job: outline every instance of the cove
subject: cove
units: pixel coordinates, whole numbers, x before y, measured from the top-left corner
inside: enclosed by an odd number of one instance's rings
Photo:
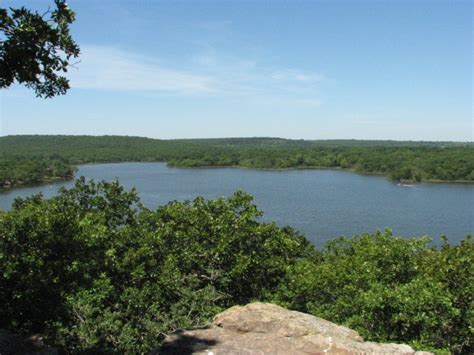
[[[348,236],[390,228],[394,234],[406,237],[430,235],[436,244],[440,244],[439,236],[446,235],[451,243],[456,244],[468,234],[474,234],[474,184],[418,184],[410,186],[400,186],[381,176],[359,175],[351,172],[331,170],[298,170],[272,171],[228,168],[171,168],[162,163],[118,163],[118,164],[81,165],[75,176],[83,176],[87,179],[110,180],[117,178],[128,189],[136,187],[145,206],[155,208],[172,200],[189,200],[201,195],[207,198],[230,195],[237,190],[243,190],[253,195],[257,206],[264,212],[263,220],[276,222],[280,226],[289,225],[300,231],[318,247],[327,241],[342,235]],[[8,210],[15,197],[24,197],[41,192],[46,198],[55,195],[59,187],[73,187],[73,180],[45,185],[19,188],[0,192],[0,208]]]

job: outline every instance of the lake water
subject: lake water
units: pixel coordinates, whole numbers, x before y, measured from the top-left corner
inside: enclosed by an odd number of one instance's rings
[[[265,213],[264,220],[273,221],[280,225],[291,225],[303,233],[318,246],[340,235],[347,236],[391,228],[396,235],[409,236],[431,235],[438,245],[440,235],[447,235],[453,244],[469,234],[474,234],[474,185],[460,184],[418,184],[411,187],[400,186],[380,176],[366,176],[343,171],[329,170],[303,170],[269,171],[227,168],[195,169],[170,168],[161,163],[121,163],[80,166],[76,176],[84,176],[88,179],[111,180],[117,177],[126,188],[136,187],[144,204],[148,207],[153,208],[173,200],[187,200],[200,195],[210,198],[230,195],[239,188],[254,195],[257,206]],[[9,209],[14,198],[41,192],[47,197],[54,195],[60,186],[71,187],[74,182],[69,181],[46,185],[16,189],[0,193],[0,208]]]

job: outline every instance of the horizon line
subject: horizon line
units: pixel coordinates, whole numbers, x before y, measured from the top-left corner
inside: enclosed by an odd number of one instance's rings
[[[474,140],[466,141],[444,140],[415,140],[407,139],[409,140],[397,139],[371,139],[349,138],[312,139],[296,138],[290,138],[266,136],[238,136],[216,137],[182,138],[161,138],[144,136],[109,134],[100,134],[96,135],[90,134],[12,134],[4,135],[0,134],[0,138],[15,137],[36,137],[40,136],[49,137],[98,137],[96,138],[105,137],[118,137],[137,138],[157,140],[167,141],[184,140],[208,140],[231,139],[275,139],[293,141],[305,141],[309,142],[320,141],[345,141],[380,142],[401,142],[424,143],[474,143]]]

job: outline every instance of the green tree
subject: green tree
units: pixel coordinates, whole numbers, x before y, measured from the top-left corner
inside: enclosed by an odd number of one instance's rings
[[[41,14],[29,10],[24,7],[6,9],[0,7],[0,88],[7,88],[16,82],[34,90],[37,96],[48,98],[66,93],[70,86],[67,78],[61,74],[67,72],[72,59],[79,56],[80,49],[70,35],[69,25],[75,20],[75,13],[69,8],[64,0],[55,0],[55,9]]]
[[[255,301],[273,301],[289,308],[313,314],[356,329],[368,340],[409,343],[419,349],[445,349],[457,354],[472,354],[474,321],[474,244],[469,236],[458,245],[445,244],[439,248],[429,246],[429,238],[407,239],[392,236],[390,231],[331,241],[318,251],[296,231],[260,221],[261,213],[253,203],[250,195],[239,192],[226,199],[207,200],[200,198],[185,202],[171,202],[155,210],[144,209],[135,191],[125,191],[118,182],[86,182],[80,178],[73,189],[61,191],[59,195],[48,200],[39,195],[16,200],[10,211],[0,211],[0,315],[0,327],[27,334],[38,331],[46,336],[46,342],[70,353],[145,353],[159,345],[163,335],[177,329],[204,325],[218,312],[233,305]]]
[[[262,223],[257,220],[261,214],[253,203],[250,195],[239,192],[227,199],[205,200],[201,198],[186,202],[172,202],[154,211],[142,207],[135,191],[126,192],[117,182],[86,183],[82,178],[72,190],[62,190],[59,196],[46,200],[39,195],[15,201],[11,211],[0,213],[0,299],[3,305],[0,309],[0,327],[27,334],[39,332],[45,335],[48,342],[72,353],[88,350],[94,352],[144,353],[158,346],[163,334],[176,329],[205,324],[216,313],[232,305],[270,298],[289,266],[312,250],[308,241],[289,228],[280,228],[273,224]]]

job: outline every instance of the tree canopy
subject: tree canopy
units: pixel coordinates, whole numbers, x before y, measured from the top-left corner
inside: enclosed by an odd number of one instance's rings
[[[69,80],[62,74],[68,71],[72,59],[79,57],[80,49],[71,36],[69,26],[75,19],[75,13],[69,8],[64,0],[55,0],[55,9],[50,12],[49,8],[44,14],[32,11],[24,7],[18,8],[0,8],[0,89],[8,88],[16,82],[34,90],[38,97],[50,98],[57,95],[65,94],[70,87]]]
[[[159,346],[164,334],[179,329],[204,325],[217,313],[233,305],[257,301],[272,302],[321,317],[354,328],[368,340],[409,343],[419,350],[441,349],[455,353],[471,354],[473,350],[474,308],[474,245],[469,236],[458,245],[429,246],[429,238],[409,239],[395,237],[388,231],[335,240],[318,250],[294,229],[260,221],[261,213],[246,193],[238,192],[226,199],[206,200],[200,197],[186,202],[173,201],[155,210],[143,208],[135,190],[127,191],[117,182],[90,182],[80,179],[72,189],[62,191],[58,196],[46,200],[39,195],[17,200],[10,211],[0,211],[0,327],[22,334],[42,333],[46,342],[66,353],[145,353]]]

